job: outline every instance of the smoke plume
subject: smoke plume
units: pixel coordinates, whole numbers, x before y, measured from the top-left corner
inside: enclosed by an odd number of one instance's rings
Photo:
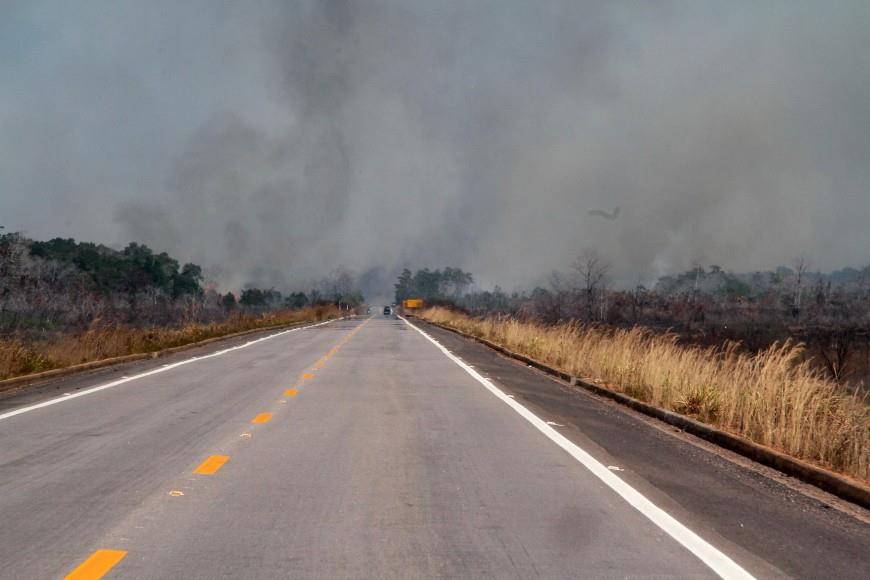
[[[372,292],[385,291],[400,268],[455,266],[472,271],[483,284],[525,285],[555,268],[566,268],[584,248],[593,247],[611,262],[617,280],[628,285],[701,262],[741,271],[773,267],[805,254],[822,270],[870,262],[870,35],[870,4],[859,0],[835,2],[663,2],[314,0],[91,2],[32,1],[6,2],[0,25],[0,224],[42,238],[65,236],[119,244],[133,239],[202,265],[219,284],[230,289],[249,283],[289,288],[345,265],[363,275]],[[619,219],[605,220],[588,212],[620,207]]]

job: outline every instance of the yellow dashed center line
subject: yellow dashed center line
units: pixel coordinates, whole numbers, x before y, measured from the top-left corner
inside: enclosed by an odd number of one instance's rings
[[[312,366],[311,371],[302,373],[294,386],[299,387],[305,382],[315,378],[315,373],[312,371],[318,371],[324,368],[329,359],[337,354],[341,348],[351,340],[355,334],[361,330],[370,320],[367,320],[360,325],[343,338]],[[291,397],[298,394],[298,390],[294,388],[285,390],[284,396]]]
[[[127,551],[100,549],[95,552],[66,576],[66,580],[97,580],[103,577],[127,555]],[[203,475],[212,475],[216,473],[229,461],[230,457],[223,455],[212,455],[200,464],[192,473]],[[313,367],[315,371],[323,368],[331,357],[335,355],[347,342],[369,322],[368,320],[355,329],[335,346],[331,348],[325,356],[321,357]],[[251,423],[260,424],[269,422],[272,418],[273,413],[260,413],[253,418]],[[291,388],[284,391],[284,397],[295,397],[299,391],[295,388]],[[300,377],[303,381],[315,378],[314,372],[306,372]],[[172,497],[184,496],[183,492],[174,490],[169,492]],[[249,433],[242,433],[243,437],[251,437]]]
[[[314,365],[314,368],[322,368],[328,359],[337,354],[341,347],[348,343],[353,337],[357,333],[370,321],[368,319],[352,331],[346,336],[340,340],[338,344],[330,349],[327,354]]]
[[[194,470],[193,474],[213,475],[230,459],[229,456],[213,455],[208,458]]]
[[[252,419],[251,424],[259,424],[266,423],[271,420],[273,413],[264,412],[266,413],[261,413],[257,415]]]
[[[66,580],[96,580],[101,578],[127,555],[127,551],[100,549],[95,552],[65,577]]]

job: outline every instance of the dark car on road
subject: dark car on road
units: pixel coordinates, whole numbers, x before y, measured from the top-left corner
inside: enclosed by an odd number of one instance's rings
[[[386,316],[388,316],[392,314],[392,308],[389,306],[385,306],[383,310],[383,314]]]

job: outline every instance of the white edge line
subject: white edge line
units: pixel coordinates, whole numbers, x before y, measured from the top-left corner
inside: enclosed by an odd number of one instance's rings
[[[68,394],[40,403],[19,408],[0,415],[0,420],[6,419],[38,409],[64,402],[104,390],[135,380],[164,372],[191,363],[219,356],[232,351],[243,349],[260,342],[290,333],[320,326],[345,319],[347,317],[342,317],[311,325],[289,329],[241,344],[205,355],[192,357],[178,362],[162,366],[153,370],[123,378],[72,394]]]
[[[638,511],[702,561],[720,577],[726,579],[752,579],[752,575],[727,556],[693,532],[621,479],[581,448],[554,429],[524,406],[499,389],[421,329],[412,324],[404,318],[400,317],[407,324],[422,335],[441,350],[443,354],[463,369],[486,388],[579,462]]]

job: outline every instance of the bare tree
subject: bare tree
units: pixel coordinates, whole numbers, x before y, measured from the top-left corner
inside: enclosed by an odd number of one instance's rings
[[[551,291],[546,295],[547,299],[545,308],[548,313],[548,317],[553,324],[564,319],[567,303],[569,299],[569,287],[562,273],[555,270],[548,275],[548,282]]]
[[[833,380],[839,383],[843,382],[851,354],[856,341],[856,330],[851,327],[830,327],[820,326],[809,330],[809,337],[821,361]]]
[[[801,311],[802,283],[809,266],[805,257],[802,253],[795,261],[795,280],[793,288],[792,301],[792,316],[796,318],[800,316]]]
[[[547,284],[550,288],[536,287],[528,297],[526,313],[547,324],[556,324],[565,318],[567,307],[571,292],[563,274],[553,270],[547,278]]]
[[[597,311],[604,295],[609,282],[608,275],[611,267],[610,263],[603,259],[596,250],[590,248],[583,251],[575,261],[573,268],[579,279],[580,288],[584,307],[586,321],[591,321],[596,314],[603,314]]]

